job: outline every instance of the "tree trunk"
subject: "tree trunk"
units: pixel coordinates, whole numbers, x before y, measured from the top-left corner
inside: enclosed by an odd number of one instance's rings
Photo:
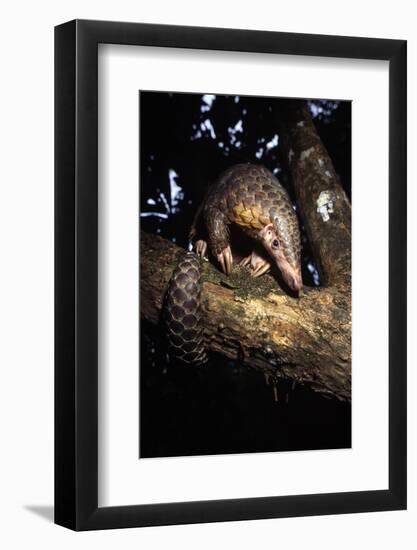
[[[327,286],[336,285],[350,292],[351,278],[351,205],[342,187],[329,155],[316,130],[305,102],[295,101],[286,104],[286,109],[275,114],[280,131],[280,144],[282,160],[290,177],[301,219],[304,224],[323,282]]]

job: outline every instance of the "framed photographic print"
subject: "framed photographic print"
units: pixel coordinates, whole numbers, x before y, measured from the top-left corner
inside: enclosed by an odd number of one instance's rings
[[[406,508],[406,41],[77,20],[55,27],[56,354],[55,369],[55,523],[81,530],[392,510]]]

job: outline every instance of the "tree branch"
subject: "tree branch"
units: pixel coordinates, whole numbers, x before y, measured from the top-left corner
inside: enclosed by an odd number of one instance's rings
[[[230,278],[223,275],[207,262],[203,262],[203,282],[202,301],[205,318],[205,337],[207,349],[244,363],[263,372],[268,378],[277,381],[284,379],[309,385],[317,392],[343,400],[351,400],[351,339],[350,294],[335,287],[323,289],[306,288],[299,299],[288,296],[280,288],[275,278],[268,274],[259,279],[250,278],[244,268],[235,268]],[[160,322],[161,309],[168,282],[183,250],[165,239],[141,232],[140,264],[141,294],[140,305],[141,317],[155,324]]]

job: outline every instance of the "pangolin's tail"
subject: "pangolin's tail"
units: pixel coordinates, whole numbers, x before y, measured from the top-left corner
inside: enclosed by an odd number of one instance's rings
[[[186,252],[181,258],[171,278],[165,300],[163,314],[168,338],[170,355],[186,363],[198,365],[205,363],[207,358],[204,346],[204,338],[201,302],[201,266],[199,257],[193,252]]]

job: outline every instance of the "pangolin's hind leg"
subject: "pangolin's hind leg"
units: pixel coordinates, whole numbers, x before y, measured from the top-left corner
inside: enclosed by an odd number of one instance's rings
[[[243,259],[240,263],[241,266],[249,266],[251,273],[252,277],[258,277],[269,271],[271,268],[271,263],[266,259],[254,250],[250,255]]]
[[[206,257],[207,249],[207,243],[204,239],[200,239],[195,242],[194,247],[195,252],[203,259],[207,258]]]
[[[233,265],[233,258],[230,246],[230,238],[227,220],[224,214],[216,208],[210,208],[205,213],[205,219],[208,235],[208,242],[212,253],[217,259],[224,273],[230,275]]]

